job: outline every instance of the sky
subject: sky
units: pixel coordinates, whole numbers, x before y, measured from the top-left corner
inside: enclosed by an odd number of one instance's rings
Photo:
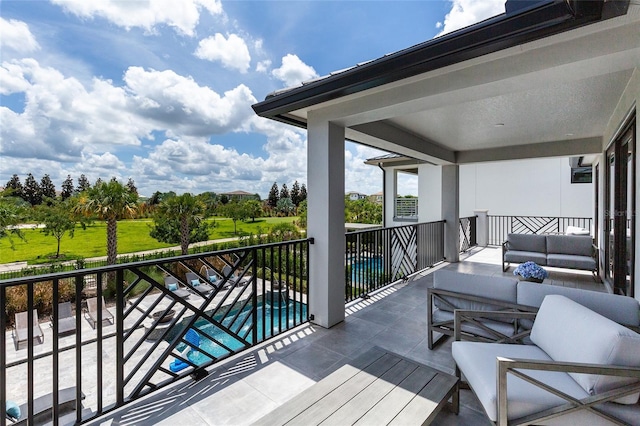
[[[98,178],[134,179],[140,194],[150,196],[154,191],[184,193],[245,191],[266,196],[273,183],[292,185],[294,181],[306,184],[306,130],[255,116],[251,106],[274,91],[398,51],[504,12],[504,0],[332,1],[102,0],[0,0],[0,187],[15,173],[24,181],[29,172],[38,180],[48,173],[58,190],[68,174],[76,181],[84,173],[92,183]],[[377,167],[364,165],[366,159],[386,153],[347,141],[345,149],[345,190],[370,194],[382,191],[382,173]],[[417,195],[417,179],[400,178],[401,195]]]

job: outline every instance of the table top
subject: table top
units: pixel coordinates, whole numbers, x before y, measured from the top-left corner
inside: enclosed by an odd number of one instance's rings
[[[454,391],[457,381],[456,377],[383,349],[375,347],[299,394],[253,424],[260,425],[312,425],[325,424],[330,425],[377,424],[401,425],[412,424],[429,424],[445,404]]]

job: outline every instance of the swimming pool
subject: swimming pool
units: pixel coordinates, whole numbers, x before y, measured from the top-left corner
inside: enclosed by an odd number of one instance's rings
[[[197,365],[201,365],[212,360],[205,353],[215,358],[222,358],[250,346],[234,336],[239,335],[251,344],[254,344],[253,339],[252,305],[250,303],[242,309],[238,308],[224,309],[213,316],[214,321],[221,323],[223,328],[217,326],[206,320],[201,319],[196,322],[194,327],[200,336],[200,348],[198,352],[192,351],[188,354],[188,358]],[[257,317],[256,326],[257,338],[255,344],[307,321],[307,305],[297,301],[290,301],[279,305],[274,302],[274,308],[264,303],[263,296],[259,296],[257,306]],[[189,319],[185,319],[175,327],[175,332],[169,334],[166,340],[170,341],[187,326]],[[185,348],[186,344],[181,344],[176,348],[180,351]],[[230,330],[233,334],[228,333],[224,328]]]
[[[374,257],[362,257],[357,260],[350,259],[351,261],[351,279],[352,283],[364,283],[376,278],[383,273],[383,259],[379,256]]]

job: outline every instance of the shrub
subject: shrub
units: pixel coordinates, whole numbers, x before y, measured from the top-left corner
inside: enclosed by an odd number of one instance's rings
[[[14,320],[15,313],[22,312],[27,310],[27,285],[7,287],[6,294],[7,303],[6,306],[6,313],[8,321],[12,324]],[[34,284],[34,308],[37,309],[40,316],[48,316],[52,314],[53,310],[53,281],[45,281]],[[59,295],[59,302],[68,301],[73,301],[75,294],[75,281],[70,277],[69,279],[60,280],[58,289]]]

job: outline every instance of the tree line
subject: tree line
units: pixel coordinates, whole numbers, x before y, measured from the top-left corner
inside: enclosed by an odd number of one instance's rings
[[[209,229],[216,224],[202,220],[215,214],[231,218],[234,223],[234,233],[237,233],[236,221],[260,218],[266,213],[289,216],[297,211],[291,195],[300,204],[307,198],[304,183],[301,188],[296,181],[290,194],[284,183],[274,210],[267,201],[261,201],[258,194],[248,198],[223,195],[207,192],[196,195],[189,193],[178,195],[172,191],[164,193],[156,192],[149,199],[142,201],[132,178],[125,185],[114,177],[105,182],[100,177],[92,186],[83,174],[78,180],[78,185],[74,186],[70,175],[63,183],[59,197],[49,176],[43,176],[39,184],[30,173],[23,184],[17,175],[13,175],[0,195],[0,238],[7,237],[13,247],[13,237],[24,239],[24,234],[16,225],[34,220],[43,226],[40,231],[57,239],[56,259],[60,257],[60,247],[62,239],[66,235],[72,238],[77,227],[84,228],[94,220],[105,221],[107,229],[107,264],[115,264],[117,260],[117,222],[122,219],[144,217],[154,218],[149,235],[163,243],[180,244],[182,253],[187,254],[190,243],[208,240]],[[293,204],[293,208],[277,208],[278,203]]]

